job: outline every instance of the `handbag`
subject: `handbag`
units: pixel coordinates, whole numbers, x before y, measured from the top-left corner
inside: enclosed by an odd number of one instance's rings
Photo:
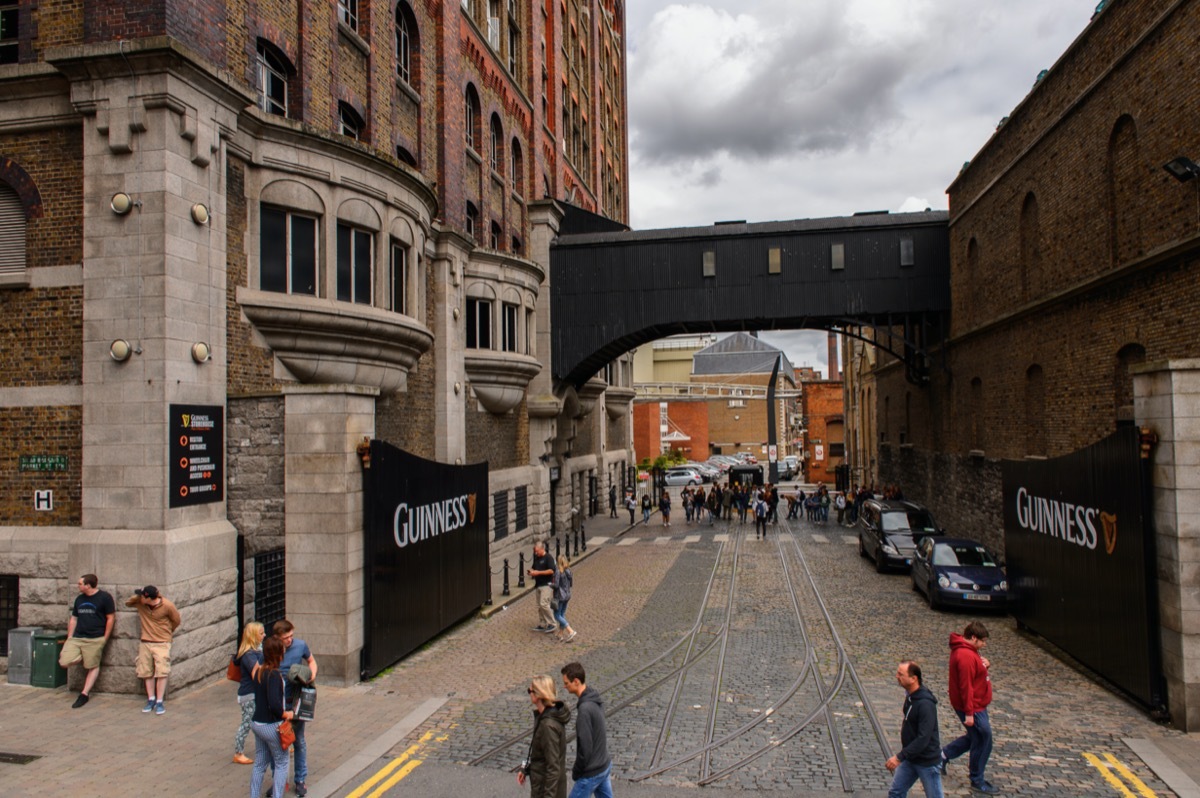
[[[227,679],[231,681],[240,682],[242,678],[241,668],[235,656],[231,656],[230,661],[227,667],[226,675]]]
[[[289,749],[295,741],[296,737],[290,719],[284,719],[280,724],[278,728],[280,737],[280,742],[282,747],[285,751]]]

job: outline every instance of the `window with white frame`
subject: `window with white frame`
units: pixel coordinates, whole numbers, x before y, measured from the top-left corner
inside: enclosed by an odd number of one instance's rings
[[[518,329],[519,305],[505,301],[502,305],[501,332],[501,349],[506,352],[518,352]]]
[[[16,64],[19,60],[19,12],[18,3],[14,0],[0,0],[0,64]]]
[[[466,347],[473,349],[492,349],[492,322],[491,318],[492,302],[488,299],[473,297],[468,297],[466,304]]]
[[[259,83],[259,107],[266,113],[287,117],[287,97],[288,67],[278,55],[264,43],[260,41],[257,48],[257,60]]]
[[[502,248],[503,238],[503,234],[500,226],[497,222],[493,221],[490,226],[489,247],[494,250],[499,250]]]
[[[317,295],[317,218],[296,213],[282,208],[262,206],[260,216],[260,263],[259,286],[261,290],[291,294]]]
[[[534,342],[534,337],[536,325],[535,322],[535,314],[534,309],[526,308],[525,313],[525,353],[532,355],[535,353]]]
[[[410,316],[408,296],[408,247],[393,238],[391,250],[389,276],[390,290],[390,310]]]
[[[503,134],[500,120],[498,116],[493,114],[490,125],[490,167],[495,172],[501,172],[503,167],[502,154],[502,138]]]
[[[479,220],[479,212],[477,206],[468,200],[466,211],[466,231],[469,237],[476,239],[478,234]]]
[[[337,228],[337,253],[336,298],[341,301],[363,304],[371,304],[373,245],[374,235],[370,232],[339,221]]]
[[[358,31],[358,23],[359,5],[358,0],[338,0],[338,17],[339,21],[345,24],[353,30]]]
[[[363,119],[352,106],[344,102],[339,102],[339,133],[355,140],[360,140],[365,127]]]
[[[406,4],[402,2],[397,2],[395,14],[395,56],[397,76],[405,82],[411,84],[411,47],[412,43],[408,17],[406,11]]]
[[[478,137],[479,133],[478,129],[480,113],[480,104],[478,96],[473,86],[469,85],[464,94],[464,130],[466,147],[473,150],[478,150],[479,141]]]
[[[511,184],[513,192],[519,194],[523,194],[523,159],[521,147],[518,139],[514,138],[511,143],[510,149],[511,173]]]

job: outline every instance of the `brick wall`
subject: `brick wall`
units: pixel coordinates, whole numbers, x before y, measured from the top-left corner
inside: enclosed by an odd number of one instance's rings
[[[26,222],[28,268],[82,263],[82,130],[76,126],[0,136],[0,158],[13,160],[29,177],[41,198],[41,212]],[[21,196],[20,187],[14,187]]]
[[[284,401],[282,396],[256,398],[230,399],[227,403],[227,511],[229,520],[246,540],[246,557],[282,547],[284,543]]]
[[[672,431],[677,430],[691,439],[672,443],[672,448],[679,450],[689,459],[703,461],[709,457],[709,413],[708,402],[702,400],[686,402],[669,402],[668,411]]]
[[[475,399],[468,399],[466,403],[466,463],[488,462],[490,469],[499,470],[528,464],[528,442],[525,400],[510,412],[500,416],[484,411]]]
[[[806,424],[805,443],[807,456],[805,460],[805,478],[807,482],[832,484],[834,480],[834,469],[845,460],[844,456],[832,456],[832,444],[844,442],[844,424],[843,383],[828,381],[802,383],[802,411]],[[817,440],[823,448],[823,457],[819,461],[816,456]]]
[[[57,526],[79,526],[82,522],[82,421],[81,408],[77,406],[49,407],[0,407],[0,525]],[[20,455],[66,455],[67,471],[19,471]],[[53,509],[48,511],[35,510],[33,499],[35,490],[53,490]]]
[[[226,332],[228,393],[234,395],[280,390],[273,376],[273,356],[269,350],[255,343],[251,324],[243,319],[236,297],[237,288],[248,286],[249,266],[245,243],[248,220],[245,190],[245,165],[232,158],[227,160],[226,179],[226,231],[227,235]]]

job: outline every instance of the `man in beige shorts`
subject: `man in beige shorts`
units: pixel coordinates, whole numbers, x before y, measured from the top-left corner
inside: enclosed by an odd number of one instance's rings
[[[148,701],[141,711],[146,714],[152,711],[159,715],[166,713],[164,703],[168,676],[170,672],[170,650],[174,632],[181,623],[180,614],[173,603],[161,596],[156,586],[148,585],[138,591],[124,603],[128,607],[137,607],[140,624],[140,643],[135,665],[137,678],[144,679]]]
[[[112,632],[115,618],[115,605],[112,597],[108,592],[98,589],[98,577],[94,574],[85,574],[77,580],[78,594],[73,604],[68,624],[68,636],[59,657],[59,662],[63,669],[81,661],[87,672],[84,685],[72,708],[81,708],[87,703],[98,676],[104,648]]]

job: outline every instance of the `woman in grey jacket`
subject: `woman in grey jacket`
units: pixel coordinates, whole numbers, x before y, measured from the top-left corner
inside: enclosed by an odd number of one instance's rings
[[[533,707],[535,726],[527,758],[518,771],[518,783],[523,785],[527,777],[530,783],[532,798],[567,798],[567,780],[565,772],[566,728],[571,716],[570,710],[557,698],[555,683],[548,675],[535,676],[527,690]]]

